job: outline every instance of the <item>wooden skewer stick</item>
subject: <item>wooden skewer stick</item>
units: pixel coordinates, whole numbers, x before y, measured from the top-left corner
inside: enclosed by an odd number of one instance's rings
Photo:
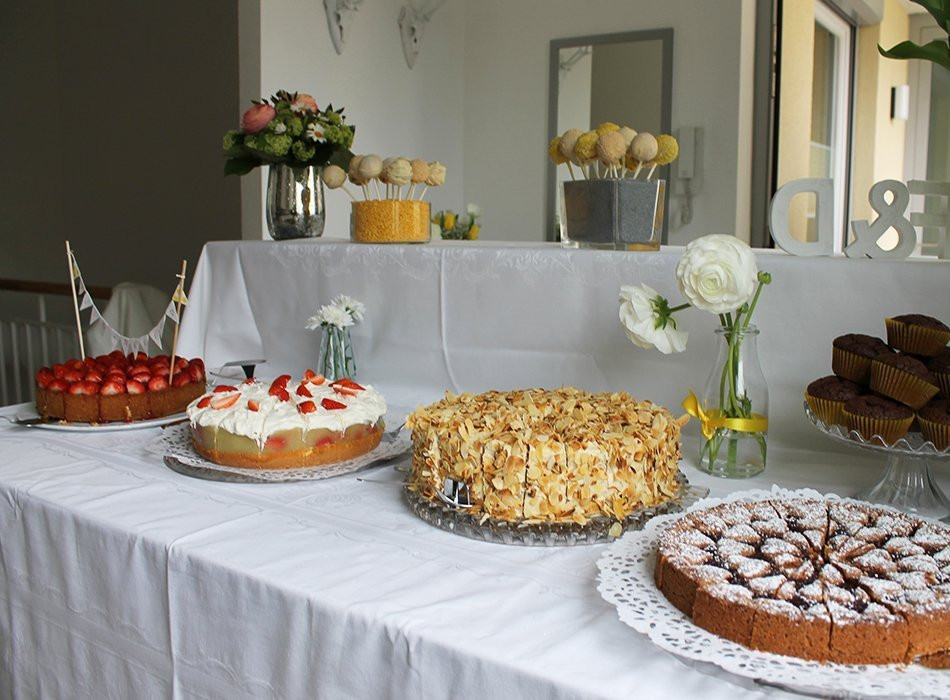
[[[181,314],[182,304],[180,295],[177,304],[177,319],[174,330],[171,354],[168,384],[171,388],[174,374],[178,335],[181,321]],[[179,289],[184,296],[184,286],[187,264],[187,258],[182,263],[181,273],[177,276],[180,281],[176,289],[176,295]]]
[[[416,183],[412,183],[410,187],[407,195],[407,199],[412,200],[414,199],[414,192],[416,187]]]
[[[576,181],[576,179],[572,165],[570,161],[566,162],[572,181]]]
[[[376,193],[376,199],[381,199],[380,194],[379,186],[379,182],[378,179],[374,178],[373,177],[373,181]]]
[[[633,175],[633,179],[636,179],[640,172],[642,168],[642,163],[638,163]]]
[[[658,164],[654,163],[651,168],[646,178],[649,181],[651,179],[654,172]]]
[[[73,257],[69,241],[67,239],[65,243],[67,255],[67,263],[74,306],[75,318],[77,326],[77,332],[80,351],[81,359],[85,361],[84,342],[79,311],[79,307],[75,285],[75,279],[73,273],[74,268]]]
[[[430,185],[426,184],[421,193],[419,197],[419,201],[422,201]]]

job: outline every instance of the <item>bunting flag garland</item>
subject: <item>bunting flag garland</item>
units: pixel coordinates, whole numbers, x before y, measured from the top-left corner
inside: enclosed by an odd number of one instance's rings
[[[183,284],[180,279],[178,285],[161,318],[147,333],[137,337],[129,337],[120,333],[111,326],[99,310],[84,283],[74,254],[70,252],[71,264],[73,279],[76,283],[76,290],[81,299],[79,303],[79,310],[90,309],[89,327],[98,322],[105,326],[114,346],[121,349],[124,354],[133,354],[140,351],[147,353],[150,339],[160,349],[162,349],[162,338],[167,320],[171,320],[176,326],[180,319],[176,304],[187,305],[187,298],[183,289]]]

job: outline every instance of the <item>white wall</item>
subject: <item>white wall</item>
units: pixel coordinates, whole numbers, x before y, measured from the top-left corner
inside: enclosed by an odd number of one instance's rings
[[[644,0],[449,0],[435,13],[423,37],[421,53],[412,71],[404,63],[396,18],[405,0],[376,0],[360,5],[342,56],[336,54],[329,39],[322,2],[314,0],[267,0],[260,15],[261,91],[265,97],[280,88],[313,93],[319,104],[345,105],[350,120],[358,127],[354,152],[417,156],[441,161],[449,167],[446,186],[432,194],[433,209],[461,207],[475,201],[484,208],[482,239],[541,240],[543,236],[547,135],[549,41],[555,38],[670,27],[674,29],[672,126],[704,127],[705,135],[703,190],[694,198],[692,224],[678,226],[679,197],[671,200],[671,244],[708,233],[736,233],[737,202],[747,187],[747,154],[740,131],[740,60],[742,19],[752,0],[668,0],[662,4]],[[340,192],[329,193],[326,236],[348,236],[348,198]],[[742,132],[749,129],[749,119],[742,115]],[[241,0],[242,9],[253,1]]]
[[[338,108],[344,106],[348,122],[357,126],[353,153],[377,153],[384,157],[402,155],[440,161],[448,167],[445,186],[430,190],[426,197],[434,211],[442,208],[464,209],[463,186],[463,155],[464,93],[462,75],[464,43],[464,5],[457,0],[450,0],[434,14],[423,36],[421,51],[411,71],[404,60],[397,19],[401,6],[409,0],[374,0],[362,3],[351,25],[343,54],[337,55],[330,40],[323,3],[318,0],[265,0],[260,15],[260,96],[268,97],[279,89],[311,93],[321,107],[329,103]],[[349,197],[340,190],[327,193],[327,222],[324,237],[349,237]],[[242,0],[242,6],[255,4]]]

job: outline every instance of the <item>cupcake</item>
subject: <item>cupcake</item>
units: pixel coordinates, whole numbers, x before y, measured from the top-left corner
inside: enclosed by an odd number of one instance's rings
[[[848,400],[843,410],[848,429],[856,431],[868,440],[878,434],[889,446],[905,435],[914,419],[914,412],[908,407],[885,398],[873,395],[861,395]]]
[[[864,388],[857,383],[831,375],[816,380],[810,383],[805,392],[805,398],[812,412],[820,419],[826,423],[844,425],[845,421],[843,410],[846,403],[850,399],[865,393]]]
[[[881,339],[875,337],[861,334],[847,334],[834,339],[832,355],[832,369],[835,375],[851,381],[866,385],[869,381],[871,360],[878,355],[892,352]]]
[[[929,357],[939,354],[947,345],[950,340],[950,327],[939,320],[931,317],[919,314],[907,314],[885,319],[887,334],[888,345],[897,350],[907,353]]]
[[[918,411],[917,417],[921,432],[924,438],[933,442],[937,449],[941,450],[950,447],[950,399],[942,399],[929,402]]]
[[[950,348],[946,348],[937,355],[928,361],[927,367],[934,376],[942,397],[950,399]]]
[[[871,375],[870,388],[875,392],[902,403],[916,410],[929,401],[938,391],[935,378],[921,361],[908,355],[886,354],[875,357],[871,364]]]

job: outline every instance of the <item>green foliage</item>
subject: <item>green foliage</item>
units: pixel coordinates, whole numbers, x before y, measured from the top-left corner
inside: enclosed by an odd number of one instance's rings
[[[221,142],[226,159],[224,175],[244,175],[260,165],[286,163],[296,167],[303,165],[324,166],[332,163],[346,170],[352,157],[351,149],[356,127],[346,124],[343,109],[335,110],[330,104],[323,110],[317,109],[311,97],[298,94],[281,90],[269,99],[277,115],[260,131],[251,135],[239,130],[227,130]]]
[[[950,70],[950,39],[934,39],[923,46],[910,41],[904,41],[887,50],[878,45],[879,53],[886,57],[896,59],[918,59],[927,60],[944,67]],[[950,34],[950,9],[948,9],[948,0],[910,0],[926,9],[944,31]]]

